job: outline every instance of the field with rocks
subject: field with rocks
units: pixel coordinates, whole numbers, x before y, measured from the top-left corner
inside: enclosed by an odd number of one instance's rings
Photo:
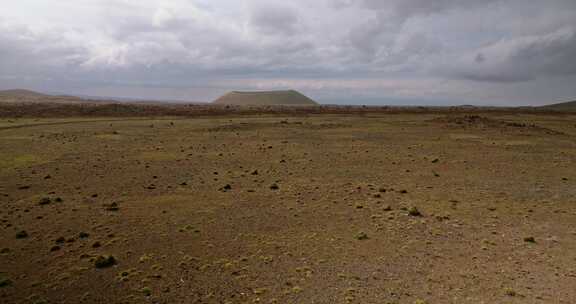
[[[381,304],[488,303],[576,303],[576,114],[452,113],[428,113],[291,114],[207,115],[200,117],[129,117],[1,118],[0,126],[0,303],[377,303]]]

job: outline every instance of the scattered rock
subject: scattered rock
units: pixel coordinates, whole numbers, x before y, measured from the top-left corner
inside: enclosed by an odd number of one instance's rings
[[[54,246],[50,249],[51,252],[58,251],[62,248],[61,247],[56,245]]]
[[[12,281],[8,278],[0,278],[0,288],[5,287],[12,285]]]
[[[92,244],[92,248],[97,248],[101,247],[101,243],[97,241]]]
[[[524,238],[524,242],[532,243],[536,243],[536,241],[534,237],[530,236],[531,237],[526,237]]]
[[[79,234],[79,238],[84,239],[84,238],[88,238],[89,236],[89,234],[85,232],[80,232]]]
[[[116,264],[116,259],[112,256],[106,256],[100,255],[102,256],[98,256],[94,261],[94,266],[97,268],[105,268],[110,267]]]
[[[271,190],[279,190],[279,186],[276,184],[272,184],[270,187]]]
[[[16,233],[16,238],[19,239],[23,239],[28,237],[28,233],[25,231],[23,230]]]
[[[436,218],[437,221],[441,222],[445,221],[450,220],[450,216],[448,215],[437,215]]]
[[[367,240],[369,238],[367,234],[364,232],[360,232],[356,235],[356,239],[359,240]]]
[[[113,202],[109,204],[104,204],[105,210],[108,211],[119,211],[119,206],[117,202]]]
[[[40,200],[38,204],[41,205],[47,205],[51,203],[51,199],[46,197],[45,197],[41,199]]]

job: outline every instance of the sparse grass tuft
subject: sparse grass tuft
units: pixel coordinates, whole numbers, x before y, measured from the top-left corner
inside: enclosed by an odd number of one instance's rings
[[[422,214],[419,210],[418,208],[413,206],[408,209],[408,214],[411,216],[418,217],[422,216]]]
[[[505,288],[504,291],[505,295],[512,297],[513,297],[517,296],[517,292],[511,288]]]
[[[365,240],[369,239],[368,235],[364,232],[360,232],[355,236],[357,240]]]
[[[151,296],[152,292],[151,288],[147,287],[143,287],[141,290],[141,291],[144,295],[144,296],[148,297]]]

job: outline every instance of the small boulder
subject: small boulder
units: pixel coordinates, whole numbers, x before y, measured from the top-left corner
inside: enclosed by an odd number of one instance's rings
[[[40,205],[47,205],[51,203],[51,199],[46,197],[45,197],[41,199],[40,200],[38,203]]]
[[[27,232],[23,230],[16,233],[16,238],[19,239],[23,239],[28,237],[29,236]]]
[[[116,264],[117,263],[115,258],[112,256],[106,256],[100,255],[102,256],[98,256],[94,261],[94,266],[97,268],[107,268],[112,266]]]
[[[524,240],[524,242],[532,243],[536,243],[536,241],[534,237],[530,236],[529,237],[525,237]]]
[[[8,278],[4,278],[0,277],[0,288],[5,287],[12,285],[12,281]]]
[[[117,211],[119,210],[119,206],[118,203],[114,202],[113,202],[109,204],[104,204],[105,210],[108,211]]]

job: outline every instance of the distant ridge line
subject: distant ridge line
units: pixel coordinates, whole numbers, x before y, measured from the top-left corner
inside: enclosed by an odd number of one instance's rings
[[[270,105],[268,106],[277,105],[306,105],[310,106],[314,105],[318,105],[318,103],[297,91],[293,90],[279,90],[277,91],[232,91],[215,100],[213,104],[236,105]]]
[[[297,91],[291,90],[276,90],[274,91],[232,91],[229,93],[242,94],[273,94],[292,93],[298,93]]]

